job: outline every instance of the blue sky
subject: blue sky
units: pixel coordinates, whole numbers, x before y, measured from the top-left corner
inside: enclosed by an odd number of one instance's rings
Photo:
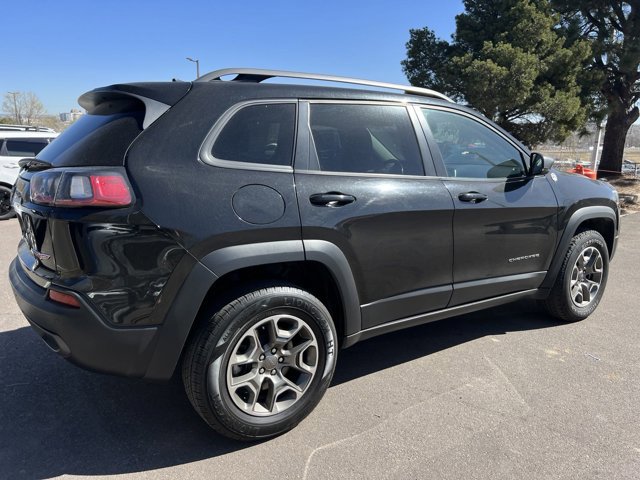
[[[316,72],[359,77],[391,82],[407,83],[399,63],[404,57],[410,28],[430,27],[441,37],[448,39],[455,28],[454,16],[462,11],[462,0],[380,1],[353,2],[332,0],[318,1],[216,1],[114,0],[108,1],[32,0],[28,1],[3,2],[0,83],[0,95],[10,91],[33,91],[43,102],[49,113],[55,114],[75,108],[78,95],[98,86],[134,81],[160,81],[175,78],[190,80],[195,77],[195,65],[184,58],[188,56],[200,59],[201,73],[225,67],[257,67]]]

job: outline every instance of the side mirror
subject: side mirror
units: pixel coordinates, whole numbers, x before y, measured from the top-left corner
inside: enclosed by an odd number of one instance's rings
[[[546,173],[550,169],[554,162],[553,158],[546,157],[542,154],[538,152],[532,152],[530,158],[529,167],[529,175],[532,176],[540,175]]]

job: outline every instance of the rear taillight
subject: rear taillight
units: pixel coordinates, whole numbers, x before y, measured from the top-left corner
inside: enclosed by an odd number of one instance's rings
[[[30,193],[31,201],[38,204],[55,206],[74,207],[96,206],[105,207],[121,207],[130,205],[132,201],[131,188],[123,172],[111,170],[85,169],[68,168],[43,171],[33,175],[30,182]]]
[[[30,197],[32,202],[43,205],[53,205],[55,195],[62,173],[63,172],[45,171],[33,175],[30,182]]]

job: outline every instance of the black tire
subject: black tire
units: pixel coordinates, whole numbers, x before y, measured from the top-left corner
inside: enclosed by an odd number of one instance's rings
[[[278,435],[292,429],[312,411],[323,396],[333,377],[337,355],[337,334],[329,312],[319,300],[309,293],[293,287],[276,286],[257,290],[237,298],[218,311],[210,314],[199,323],[187,346],[182,365],[182,378],[189,399],[198,414],[215,430],[225,436],[240,440],[258,440]],[[311,349],[310,357],[315,364],[315,372],[310,379],[305,377],[305,390],[294,401],[288,398],[281,404],[294,403],[277,411],[268,411],[268,400],[261,404],[251,392],[245,392],[245,398],[238,394],[241,389],[232,390],[228,386],[236,367],[231,358],[237,359],[242,348],[260,353],[260,361],[254,361],[256,353],[252,353],[249,375],[262,387],[252,391],[267,392],[266,396],[273,395],[272,406],[281,396],[292,395],[293,389],[279,380],[295,371],[301,377],[305,376],[293,369],[285,373],[286,364],[272,366],[271,361],[282,361],[281,353],[294,351],[293,340],[280,347],[277,354],[272,354],[271,346],[276,350],[276,343],[264,343],[267,349],[263,348],[260,337],[263,326],[274,326],[279,329],[290,317],[300,322],[300,330],[311,340],[297,341],[301,345],[311,342],[312,346],[288,357],[287,362],[298,362]],[[255,380],[266,364],[269,369],[261,378],[278,369],[273,379]],[[273,380],[280,381],[280,386],[289,391],[279,395]],[[253,347],[244,346],[250,339],[257,339]],[[265,412],[257,413],[249,407],[253,401],[254,409],[262,408]]]
[[[4,185],[0,185],[0,221],[9,219],[15,216],[15,212],[12,207],[11,202],[11,197],[12,189]]]
[[[550,315],[564,322],[573,322],[583,320],[595,311],[602,298],[606,286],[609,268],[609,255],[605,240],[597,231],[587,230],[574,236],[567,251],[560,271],[548,298],[544,302],[544,306]],[[601,261],[601,273],[597,279],[599,284],[596,293],[581,297],[578,293],[578,300],[582,299],[582,302],[575,302],[571,286],[576,279],[572,279],[572,273],[584,274],[585,281],[589,281],[589,276],[594,274],[585,273],[589,268],[580,269],[577,263],[580,256],[588,252],[594,252],[593,256],[597,257],[593,249],[598,251]]]

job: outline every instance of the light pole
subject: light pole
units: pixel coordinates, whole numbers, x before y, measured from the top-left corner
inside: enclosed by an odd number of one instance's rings
[[[15,118],[18,125],[21,123],[19,116],[16,97],[21,92],[7,92],[8,94],[13,96],[14,110]]]
[[[199,59],[193,59],[190,57],[186,57],[187,60],[192,62],[196,63],[196,79],[199,78],[200,74],[199,73]]]
[[[599,162],[599,152],[602,135],[602,126],[599,122],[597,125],[597,129],[595,137],[595,143],[593,147],[592,157],[591,159],[592,169],[597,171],[598,166]]]

